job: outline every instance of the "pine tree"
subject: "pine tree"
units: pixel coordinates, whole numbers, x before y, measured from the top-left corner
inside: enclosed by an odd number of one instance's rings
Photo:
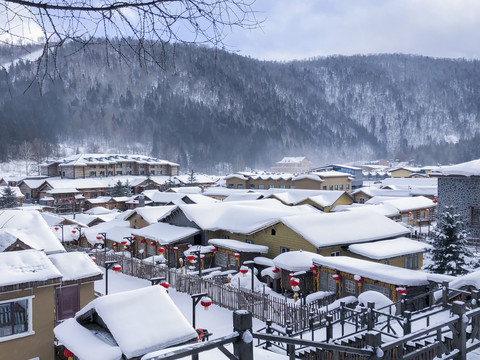
[[[8,186],[3,189],[1,194],[0,195],[0,208],[12,208],[17,206],[17,200],[15,192],[12,190],[10,186]]]
[[[450,206],[445,206],[444,212],[439,220],[436,230],[436,235],[430,242],[433,247],[430,251],[432,258],[432,264],[426,267],[430,272],[453,275],[462,275],[469,271],[465,268],[467,251],[466,244],[468,233],[464,230],[465,226],[458,213],[455,213],[455,208]]]
[[[197,181],[194,170],[191,170],[191,173],[189,174],[188,181],[190,185],[193,185],[197,183]]]

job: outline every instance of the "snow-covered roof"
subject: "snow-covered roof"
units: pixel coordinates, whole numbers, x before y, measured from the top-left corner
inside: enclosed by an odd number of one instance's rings
[[[480,176],[480,159],[475,160],[450,166],[444,166],[437,170],[439,174],[446,176]]]
[[[431,248],[431,245],[404,237],[399,238],[360,244],[353,244],[348,247],[348,250],[352,252],[369,258],[378,260],[391,258],[410,254],[419,253]]]
[[[54,329],[55,337],[71,351],[75,354],[76,358],[83,360],[122,360],[122,352],[119,346],[115,346],[113,343],[108,343],[91,331],[77,322],[76,318],[70,318],[57,325]]]
[[[99,197],[87,199],[86,202],[88,202],[92,204],[104,204],[111,200],[113,198],[110,196],[99,196]]]
[[[47,253],[64,252],[65,250],[48,225],[39,212],[35,211],[29,211],[8,209],[0,211],[0,228],[22,241],[26,245],[34,249],[43,250]]]
[[[257,200],[261,199],[265,196],[263,194],[256,192],[252,192],[250,193],[232,194],[223,200],[224,202],[235,201],[240,201]]]
[[[196,204],[205,204],[218,202],[219,200],[212,198],[203,194],[188,194],[187,196],[186,194],[186,199],[188,199],[192,202]]]
[[[417,197],[400,198],[391,200],[387,200],[382,203],[387,204],[392,206],[398,209],[402,213],[409,211],[424,209],[436,207],[436,203],[435,203],[430,199],[423,196],[415,196]]]
[[[307,214],[296,216],[283,217],[280,221],[297,233],[317,248],[328,247],[335,245],[358,243],[391,238],[401,236],[409,233],[408,229],[392,220],[380,214],[373,212],[346,211],[346,212],[329,213],[321,214]]]
[[[4,286],[44,281],[55,279],[61,279],[62,275],[49,259],[43,251],[30,249],[29,250],[2,252],[0,254],[0,286]]]
[[[83,252],[69,252],[67,253],[62,253],[49,255],[48,257],[62,275],[62,279],[64,282],[68,281],[84,279],[97,276],[103,274],[102,270],[94,263],[90,256]]]
[[[64,187],[60,188],[53,188],[49,190],[48,190],[44,193],[53,195],[56,194],[73,194],[81,192],[79,191],[75,188],[71,187]]]
[[[391,205],[381,203],[376,205],[364,204],[339,205],[334,207],[333,212],[349,211],[370,212],[374,212],[382,215],[388,217],[392,217],[400,214],[399,213],[398,209]]]
[[[197,228],[175,226],[165,223],[158,223],[158,222],[151,225],[145,227],[141,229],[131,229],[131,233],[135,236],[140,236],[152,240],[156,241],[162,245],[166,245],[171,244],[198,234],[200,232]]]
[[[36,189],[38,188],[46,182],[45,178],[41,178],[43,179],[26,179],[22,180],[22,184],[23,183],[31,189]]]
[[[285,157],[276,164],[285,164],[300,163],[305,160],[306,160],[306,157],[302,156],[304,157]]]
[[[101,233],[106,233],[106,239],[120,243],[125,240],[124,237],[130,237],[132,229],[129,226],[129,222],[116,218],[115,219],[107,222],[101,223],[84,230],[84,234],[90,244],[103,243],[103,239],[98,241],[97,236]]]
[[[332,269],[345,272],[367,278],[399,286],[420,286],[428,284],[427,273],[417,270],[412,270],[384,264],[345,256],[336,256],[334,257],[327,257],[315,258],[313,261],[314,264],[326,267]]]
[[[207,241],[211,245],[230,250],[235,251],[241,252],[258,253],[268,253],[268,246],[259,245],[253,244],[249,244],[245,242],[240,241],[231,239],[211,239]]]
[[[352,175],[343,172],[330,170],[332,171],[322,171],[310,173],[313,175],[317,175],[322,178],[339,177],[349,177]]]
[[[407,189],[402,190],[382,189],[379,187],[373,186],[371,187],[363,187],[355,190],[350,194],[353,195],[362,192],[367,195],[371,197],[378,196],[401,197],[409,197],[411,192]]]
[[[480,289],[480,269],[477,269],[477,270],[470,273],[462,276],[459,276],[455,279],[449,282],[449,288],[456,289],[460,289],[464,287],[471,286],[475,287],[477,290]]]
[[[133,210],[129,215],[124,218],[124,220],[128,220],[132,215],[136,214],[140,215],[145,221],[151,224],[157,223],[159,219],[163,218],[171,214],[178,207],[174,205],[170,205],[168,206],[158,206],[140,207]]]
[[[324,257],[318,254],[306,251],[298,250],[300,251],[295,251],[287,252],[280,254],[276,257],[273,260],[274,265],[278,268],[293,272],[302,271],[308,271],[313,264],[312,261],[315,259],[320,259]]]
[[[116,214],[117,212],[117,210],[111,210],[106,208],[100,207],[94,207],[90,209],[86,211],[85,210],[85,214],[92,215],[97,215]]]
[[[438,178],[386,178],[381,181],[382,186],[391,185],[399,186],[404,187],[409,187],[413,188],[418,187],[436,187],[438,183]]]
[[[54,161],[60,165],[58,166],[87,166],[93,164],[98,164],[105,165],[118,163],[123,162],[135,162],[144,164],[167,165],[175,166],[179,166],[179,164],[164,160],[148,156],[140,155],[112,154],[77,154]]]
[[[181,344],[198,338],[196,331],[187,320],[174,303],[164,288],[160,286],[151,286],[131,291],[117,293],[97,298],[91,302],[76,314],[76,320],[82,322],[82,316],[94,310],[102,320],[125,356],[131,358],[143,355],[150,352]],[[76,348],[71,346],[77,342],[76,338],[67,336],[58,339],[73,351]],[[58,336],[58,329],[54,332]]]
[[[294,205],[309,199],[317,203],[323,207],[330,206],[341,197],[345,192],[341,191],[311,190],[288,189],[281,192],[274,192],[267,196],[267,198],[276,198],[285,203],[285,204]]]
[[[156,203],[165,203],[165,204],[176,200],[180,200],[186,196],[185,194],[168,192],[161,192],[158,190],[146,190],[141,193],[149,199]]]
[[[248,234],[278,222],[281,217],[285,216],[318,213],[318,211],[312,207],[303,205],[293,207],[285,205],[278,201],[273,199],[268,200],[235,202],[224,202],[209,204],[200,204],[180,205],[179,208],[185,215],[188,219],[198,225],[201,229],[214,231],[219,230],[225,230],[234,233]]]

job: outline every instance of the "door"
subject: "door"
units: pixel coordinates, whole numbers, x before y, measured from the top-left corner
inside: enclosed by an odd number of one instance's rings
[[[73,285],[69,286],[56,288],[56,320],[59,321],[67,319],[73,317],[80,307],[80,294],[79,285]]]

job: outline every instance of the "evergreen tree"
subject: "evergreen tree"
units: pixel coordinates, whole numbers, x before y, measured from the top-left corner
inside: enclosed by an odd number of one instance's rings
[[[12,208],[17,206],[17,200],[15,192],[12,190],[10,186],[8,186],[3,189],[1,194],[0,195],[0,208]]]
[[[189,174],[188,181],[190,185],[193,185],[197,183],[197,181],[194,170],[191,170],[191,173]]]
[[[124,185],[119,179],[116,184],[112,187],[109,187],[109,188],[106,193],[109,196],[116,197],[131,196],[131,188],[127,180]]]
[[[461,275],[467,273],[465,257],[467,253],[466,244],[468,233],[464,230],[465,224],[460,218],[459,214],[455,212],[455,208],[450,206],[445,206],[445,209],[439,220],[435,231],[436,235],[430,242],[433,247],[430,251],[432,258],[432,264],[426,267],[430,272],[453,275]]]

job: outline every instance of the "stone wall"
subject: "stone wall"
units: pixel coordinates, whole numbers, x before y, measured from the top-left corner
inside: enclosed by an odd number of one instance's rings
[[[437,220],[440,218],[445,206],[456,206],[456,212],[460,214],[461,219],[465,222],[467,226],[466,230],[470,232],[471,238],[480,239],[480,227],[474,227],[470,226],[470,210],[471,206],[476,206],[480,207],[480,177],[450,177],[438,177],[438,195],[437,216]]]

